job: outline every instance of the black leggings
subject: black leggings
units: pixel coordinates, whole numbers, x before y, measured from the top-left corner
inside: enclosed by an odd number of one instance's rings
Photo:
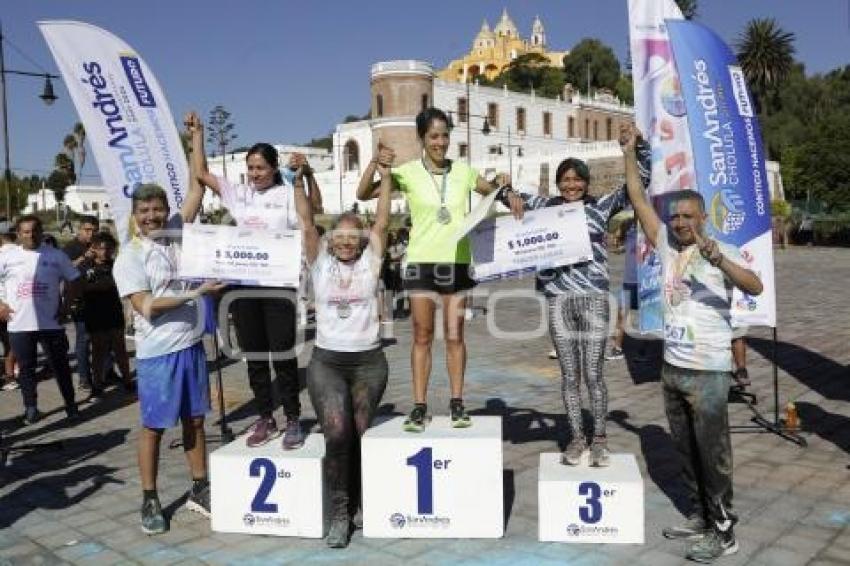
[[[336,352],[315,347],[308,370],[307,386],[310,398],[324,433],[326,449],[325,463],[326,479],[329,490],[332,518],[346,518],[352,516],[359,505],[360,491],[360,438],[370,425],[387,384],[388,367],[385,355],[381,349],[359,352]]]
[[[275,383],[279,388],[284,412],[287,418],[299,418],[301,410],[299,396],[298,365],[295,349],[296,329],[296,302],[295,291],[286,289],[250,288],[265,293],[278,292],[282,298],[254,298],[236,299],[233,304],[234,322],[240,349],[250,357],[247,361],[249,382],[253,392],[257,411],[260,417],[271,418],[274,408],[273,384],[267,354],[272,353],[272,363],[277,379]],[[238,291],[245,291],[246,287],[239,287]],[[291,295],[284,299],[284,294]]]

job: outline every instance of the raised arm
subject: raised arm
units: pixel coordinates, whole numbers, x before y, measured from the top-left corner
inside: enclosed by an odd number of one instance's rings
[[[321,192],[313,171],[307,160],[305,155],[296,152],[290,155],[289,166],[293,169],[302,168],[304,180],[306,180],[307,192],[313,213],[318,214],[322,213],[323,209],[323,202]]]
[[[636,216],[642,227],[647,238],[653,246],[655,246],[661,222],[654,208],[645,195],[641,178],[635,149],[639,133],[635,125],[622,125],[620,131],[620,143],[625,160],[626,186],[629,198],[635,211]]]
[[[375,221],[370,234],[370,244],[374,253],[376,258],[382,258],[386,247],[387,232],[388,230],[391,204],[392,182],[390,167],[384,164],[392,161],[392,156],[386,153],[384,156],[377,159],[376,168],[380,176],[378,191],[379,196],[376,211]]]
[[[395,152],[390,147],[385,145],[379,140],[378,143],[378,154],[367,166],[362,175],[357,190],[356,195],[359,200],[369,200],[379,196],[379,190],[382,180],[374,181],[374,176],[377,170],[379,161],[383,159],[383,164],[387,167],[391,167],[395,157]],[[398,189],[394,181],[390,179],[392,190]]]
[[[296,213],[297,213],[302,234],[305,253],[308,265],[312,265],[315,261],[318,255],[319,245],[319,236],[314,223],[313,211],[313,207],[305,191],[304,170],[303,164],[297,170],[294,182],[294,192]]]
[[[203,200],[204,190],[199,181],[197,176],[190,171],[189,182],[189,188],[182,204],[180,213],[184,223],[190,223],[194,222]],[[193,139],[197,131],[203,132],[197,114],[190,112],[186,117],[185,123],[187,134]],[[196,153],[193,149],[192,160],[194,162]]]
[[[209,172],[206,160],[203,133],[203,126],[196,112],[192,111],[187,114],[184,121],[187,128],[191,136],[191,148],[192,152],[190,164],[191,175],[195,178],[202,188],[207,187],[211,189],[216,195],[220,195],[220,186],[217,178]]]

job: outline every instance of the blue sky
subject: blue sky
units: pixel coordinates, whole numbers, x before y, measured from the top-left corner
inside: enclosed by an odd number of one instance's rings
[[[520,0],[495,2],[480,0],[356,0],[344,2],[180,0],[133,2],[93,0],[5,0],[1,14],[8,69],[56,72],[56,66],[34,22],[45,19],[74,19],[98,25],[123,38],[146,59],[162,84],[176,119],[188,109],[197,109],[204,118],[212,107],[222,103],[232,114],[240,144],[266,141],[298,143],[327,134],[346,114],[364,114],[369,108],[369,67],[375,61],[410,58],[427,60],[439,67],[468,50],[485,16],[494,26],[505,6],[525,38],[535,15],[542,17],[552,49],[568,50],[583,37],[596,37],[613,47],[622,62],[627,50],[626,0]],[[809,73],[824,72],[850,63],[850,0],[701,0],[698,19],[732,42],[751,17],[776,17],[781,27],[796,34],[797,59],[804,62]],[[78,118],[61,81],[56,86],[60,99],[49,109],[37,98],[43,83],[38,79],[7,76],[12,167],[19,174],[47,174],[63,137]],[[83,172],[86,183],[98,180],[92,159]]]

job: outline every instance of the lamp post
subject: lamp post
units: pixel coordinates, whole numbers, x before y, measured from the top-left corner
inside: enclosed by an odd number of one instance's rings
[[[517,153],[518,157],[523,157],[522,146],[518,144],[511,144],[511,129],[509,126],[507,129],[507,134],[508,140],[507,144],[499,143],[499,153],[502,154],[502,147],[507,147],[508,151],[509,163],[509,174],[513,183],[513,175],[512,162],[513,148],[518,148]]]
[[[491,131],[489,121],[489,117],[486,115],[472,114],[470,111],[471,106],[470,95],[470,83],[466,82],[466,111],[462,114],[457,112],[457,116],[459,121],[465,118],[467,143],[466,146],[466,156],[467,162],[470,166],[472,162],[471,149],[471,117],[482,118],[484,121],[480,132],[485,135],[489,135]],[[450,130],[454,128],[454,123],[452,117],[456,112],[449,109],[448,113],[449,119],[448,125]],[[471,210],[471,200],[472,196],[470,192],[468,199],[468,210]]]
[[[4,175],[6,206],[6,219],[11,218],[11,200],[10,195],[12,178],[11,173],[8,125],[7,95],[6,90],[6,75],[11,74],[45,78],[44,90],[40,96],[46,105],[51,105],[57,98],[54,92],[51,79],[60,77],[47,73],[39,73],[6,69],[3,45],[4,36],[2,30],[2,24],[0,24],[0,95],[2,95],[2,118],[4,149]]]

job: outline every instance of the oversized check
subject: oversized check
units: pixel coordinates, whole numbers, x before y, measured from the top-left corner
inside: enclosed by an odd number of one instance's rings
[[[483,220],[469,231],[473,260],[473,278],[479,282],[518,275],[522,273],[578,263],[593,258],[583,203],[577,202],[525,212],[523,219],[519,221],[509,215]]]
[[[184,224],[183,229],[183,240],[180,273],[181,277],[191,279],[214,279],[237,284],[273,287],[298,287],[302,263],[302,243],[301,232],[297,230],[277,232],[221,225],[197,224]]]

